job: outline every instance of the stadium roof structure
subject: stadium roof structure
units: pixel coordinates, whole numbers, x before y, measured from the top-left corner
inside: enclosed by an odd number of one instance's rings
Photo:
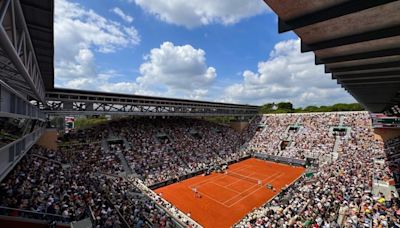
[[[325,64],[325,73],[332,73],[332,77],[359,102],[371,112],[390,112],[391,108],[400,103],[400,0],[394,0],[267,0],[263,0],[279,16],[278,25],[280,33],[293,30],[301,39],[301,52],[307,52],[314,51],[316,64]]]
[[[104,114],[127,114],[134,115],[165,116],[252,116],[258,112],[258,106],[215,102],[160,97],[115,93],[56,88],[46,92],[46,97],[47,105],[49,109],[44,111],[50,114],[66,115],[71,114],[87,114],[91,115]]]
[[[54,20],[54,0],[20,0],[22,8],[30,35],[33,46],[34,47],[40,70],[43,79],[44,85],[46,90],[54,88],[54,38],[53,34]]]
[[[0,79],[17,90],[19,92],[39,101],[44,102],[45,92],[45,83],[48,89],[52,87],[54,70],[53,63],[53,0],[43,0],[39,1],[31,0],[0,0]]]

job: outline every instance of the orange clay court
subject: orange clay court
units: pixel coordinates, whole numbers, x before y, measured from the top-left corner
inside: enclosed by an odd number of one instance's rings
[[[206,176],[200,175],[156,190],[157,193],[162,193],[162,197],[174,205],[182,211],[186,213],[190,213],[192,218],[204,227],[229,227],[237,222],[253,209],[262,205],[268,201],[281,191],[281,188],[291,184],[304,172],[304,168],[251,158],[234,164],[230,165],[228,170],[228,174],[216,173]],[[275,192],[267,188],[265,184],[271,184],[276,190]],[[193,188],[196,188],[201,197],[196,197]],[[263,184],[260,186],[259,181]]]

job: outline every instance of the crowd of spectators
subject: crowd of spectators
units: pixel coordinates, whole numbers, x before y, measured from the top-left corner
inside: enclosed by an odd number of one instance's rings
[[[152,198],[146,197],[132,184],[119,176],[124,171],[120,159],[116,154],[121,152],[133,170],[137,172],[146,185],[150,185],[186,174],[205,167],[207,163],[220,163],[240,158],[238,151],[240,144],[240,134],[225,126],[215,124],[211,124],[204,120],[179,118],[166,120],[137,118],[114,121],[107,125],[101,125],[77,131],[61,138],[58,150],[50,150],[35,145],[1,184],[0,206],[49,214],[60,215],[57,219],[65,222],[81,219],[90,216],[95,224],[99,227],[112,227],[119,224],[127,224],[131,226],[143,227],[150,224],[160,227],[174,227],[170,216],[155,206],[156,202],[161,204],[185,223],[190,223],[184,216],[180,216],[177,209],[159,198]],[[104,143],[110,138],[127,140],[127,146],[124,142],[120,144]],[[190,148],[184,141],[189,140],[199,148]],[[192,160],[191,155],[199,154],[196,160]]]
[[[177,179],[181,176],[201,170],[205,169],[216,164],[222,164],[230,161],[239,159],[245,155],[244,151],[240,150],[240,146],[244,143],[245,139],[240,133],[226,126],[199,119],[189,118],[173,118],[165,119],[159,118],[155,119],[147,118],[136,118],[121,120],[110,125],[110,131],[122,138],[127,140],[129,145],[122,149],[124,155],[132,170],[139,174],[147,185],[151,185],[171,179]],[[250,130],[244,131],[247,135],[251,135]]]
[[[195,118],[140,118],[124,119],[78,131],[62,138],[59,148],[54,151],[35,146],[0,184],[0,206],[56,215],[63,221],[79,220],[90,216],[97,227],[118,227],[125,224],[136,227],[154,226],[159,227],[174,227],[173,217],[192,228],[191,219],[146,187],[157,183],[182,176],[218,164],[224,164],[230,161],[239,159],[250,152],[258,152],[292,158],[303,158],[307,156],[319,156],[331,153],[336,140],[340,140],[337,148],[338,158],[333,162],[320,164],[311,177],[304,176],[268,203],[250,213],[237,224],[238,227],[306,227],[312,225],[318,227],[392,227],[398,223],[399,202],[397,193],[385,194],[381,193],[373,194],[372,185],[374,180],[387,181],[394,178],[397,183],[400,178],[399,160],[397,152],[400,148],[400,138],[391,140],[385,145],[374,137],[368,113],[361,112],[349,114],[327,113],[297,115],[291,114],[267,115],[255,117],[247,129],[240,133],[226,126]],[[344,127],[350,129],[350,134],[333,136],[331,128],[339,125],[341,119]],[[123,178],[124,169],[119,152],[128,165],[139,177]],[[281,147],[282,140],[291,142],[285,149]],[[111,137],[120,143],[106,143]],[[248,148],[243,151],[243,144]],[[384,162],[386,155],[389,160]]]
[[[160,207],[165,208],[165,211],[167,211],[180,221],[181,222],[179,222],[181,226],[194,228],[199,227],[197,223],[192,219],[191,220],[190,215],[185,214],[173,205],[167,201],[162,198],[162,195],[159,195],[147,187],[141,180],[136,178],[130,177],[129,180],[139,189],[160,206]]]
[[[264,153],[271,155],[275,155],[299,159],[304,159],[307,157],[317,159],[333,151],[336,138],[332,133],[332,128],[338,126],[340,114],[338,113],[310,113],[308,114],[279,114],[263,115],[257,132],[250,142],[248,149],[255,152]]]
[[[16,209],[6,212],[0,210],[2,214],[6,214],[14,216],[28,216],[23,210],[46,214],[51,216],[42,216],[41,219],[47,219],[62,222],[69,222],[91,217],[96,227],[120,227],[124,224],[133,227],[174,227],[170,216],[156,207],[154,202],[147,197],[133,184],[119,176],[108,174],[95,173],[95,170],[100,170],[99,164],[103,169],[102,162],[96,163],[91,160],[87,161],[74,157],[74,163],[69,166],[59,162],[64,159],[58,159],[61,153],[35,146],[19,163],[0,185],[0,203],[2,207]],[[74,154],[69,156],[73,158]],[[44,155],[49,152],[48,156]]]
[[[250,140],[248,144],[248,149],[253,151],[270,154],[271,155],[279,155],[279,148],[281,141],[285,139],[286,130],[289,125],[294,125],[298,117],[297,115],[285,114],[286,115],[280,114],[274,114],[270,115],[263,115],[258,125],[257,131],[255,135]]]
[[[105,149],[101,144],[101,142],[94,142],[90,143],[80,143],[60,146],[57,151],[54,151],[39,147],[36,148],[35,154],[43,156],[57,161],[63,164],[75,166],[81,166],[88,167],[93,164],[92,168],[92,172],[106,173],[111,174],[116,174],[121,173],[124,171],[119,160],[119,159],[113,151]]]
[[[298,126],[298,130],[294,131],[288,131],[289,136],[288,137],[291,141],[291,145],[287,150],[283,150],[280,155],[286,157],[290,157],[294,158],[303,159],[306,157],[317,158],[317,159],[322,155],[324,155],[333,151],[335,140],[336,138],[332,136],[331,128],[339,125],[339,113],[319,113],[317,114],[306,114],[299,116],[297,122]]]
[[[76,170],[72,169],[64,170],[59,163],[54,162],[34,156],[35,149],[32,149],[30,153],[26,155],[7,177],[0,185],[0,199],[1,205],[6,207],[58,215],[64,217],[63,219],[67,219],[78,220],[84,216],[86,206],[85,205],[84,193],[86,189],[82,187],[83,175]]]
[[[294,184],[286,189],[277,197],[270,202],[250,213],[238,223],[236,227],[306,227],[310,226],[317,227],[399,227],[399,202],[397,192],[386,195],[382,193],[372,194],[373,174],[382,173],[381,178],[390,179],[390,172],[382,172],[382,168],[374,165],[375,160],[384,157],[383,143],[375,138],[371,126],[371,122],[367,113],[345,114],[344,125],[352,128],[350,137],[341,137],[340,152],[337,160],[329,164],[322,164],[311,177],[303,177]]]
[[[400,137],[396,137],[389,140],[385,143],[385,150],[387,158],[388,168],[386,171],[387,174],[389,172],[393,174],[394,182],[396,183],[396,187],[399,188],[400,186],[400,157],[399,153],[400,149]]]

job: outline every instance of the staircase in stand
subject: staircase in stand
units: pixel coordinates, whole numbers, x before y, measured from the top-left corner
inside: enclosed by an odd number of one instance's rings
[[[126,174],[126,175],[130,175],[134,174],[136,176],[138,175],[132,170],[127,161],[125,157],[121,151],[118,151],[115,153],[120,160],[124,170]]]
[[[123,140],[123,142],[125,149],[131,150],[131,148],[132,148],[130,144],[127,140],[126,138],[121,139]]]
[[[299,125],[302,119],[301,116],[299,116],[296,121],[295,124],[295,125]]]
[[[130,166],[128,162],[122,152],[123,151],[114,151],[115,154],[119,159],[125,173],[125,175],[129,176],[132,175],[136,177],[139,176]],[[131,151],[131,147],[126,139],[127,138],[122,138],[120,137],[112,131],[112,130],[109,126],[108,131],[109,129],[109,134],[108,139],[111,140],[118,140],[122,141],[125,148]],[[110,150],[109,145],[107,141],[107,139],[103,139],[101,144],[103,148],[106,153],[110,153]]]
[[[344,122],[344,118],[345,116],[344,115],[340,115],[339,126],[340,127],[342,127]]]
[[[336,138],[334,146],[332,153],[332,159],[333,161],[337,160],[338,156],[338,152],[337,152],[340,145],[341,138],[338,136],[336,136]]]
[[[331,162],[335,161],[337,160],[339,156],[338,151],[341,141],[341,137],[340,136],[336,136],[335,142],[333,150],[331,154]],[[344,127],[344,120],[345,116],[344,115],[340,115],[339,126],[340,127]]]

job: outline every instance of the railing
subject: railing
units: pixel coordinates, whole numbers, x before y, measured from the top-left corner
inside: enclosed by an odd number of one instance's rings
[[[121,226],[124,228],[130,228],[129,224],[126,220],[125,218],[115,206],[115,205],[107,195],[110,195],[108,191],[107,194],[105,197],[106,199],[117,213],[119,218],[120,218],[121,222]]]
[[[60,166],[64,165],[64,164],[56,160],[40,155],[31,153],[30,155],[36,157],[40,158],[41,159],[46,160],[53,163],[58,164]]]
[[[56,221],[54,222],[60,223],[67,224],[71,222],[73,220],[69,217],[67,217],[60,215],[46,213],[38,212],[27,210],[12,208],[0,206],[0,215],[10,216],[15,217],[21,217],[25,218],[41,220],[50,221]]]
[[[33,132],[1,148],[0,149],[0,181],[7,175],[25,154],[32,146],[37,141],[44,131],[44,128],[40,128]]]
[[[89,217],[91,221],[91,222],[93,225],[97,225],[97,221],[95,217],[94,213],[91,207],[91,206],[88,205],[89,213]]]
[[[92,145],[96,145],[101,143],[101,141],[91,141],[91,142],[75,143],[69,143],[67,142],[61,143],[57,146],[59,147],[72,147],[77,146]]]

